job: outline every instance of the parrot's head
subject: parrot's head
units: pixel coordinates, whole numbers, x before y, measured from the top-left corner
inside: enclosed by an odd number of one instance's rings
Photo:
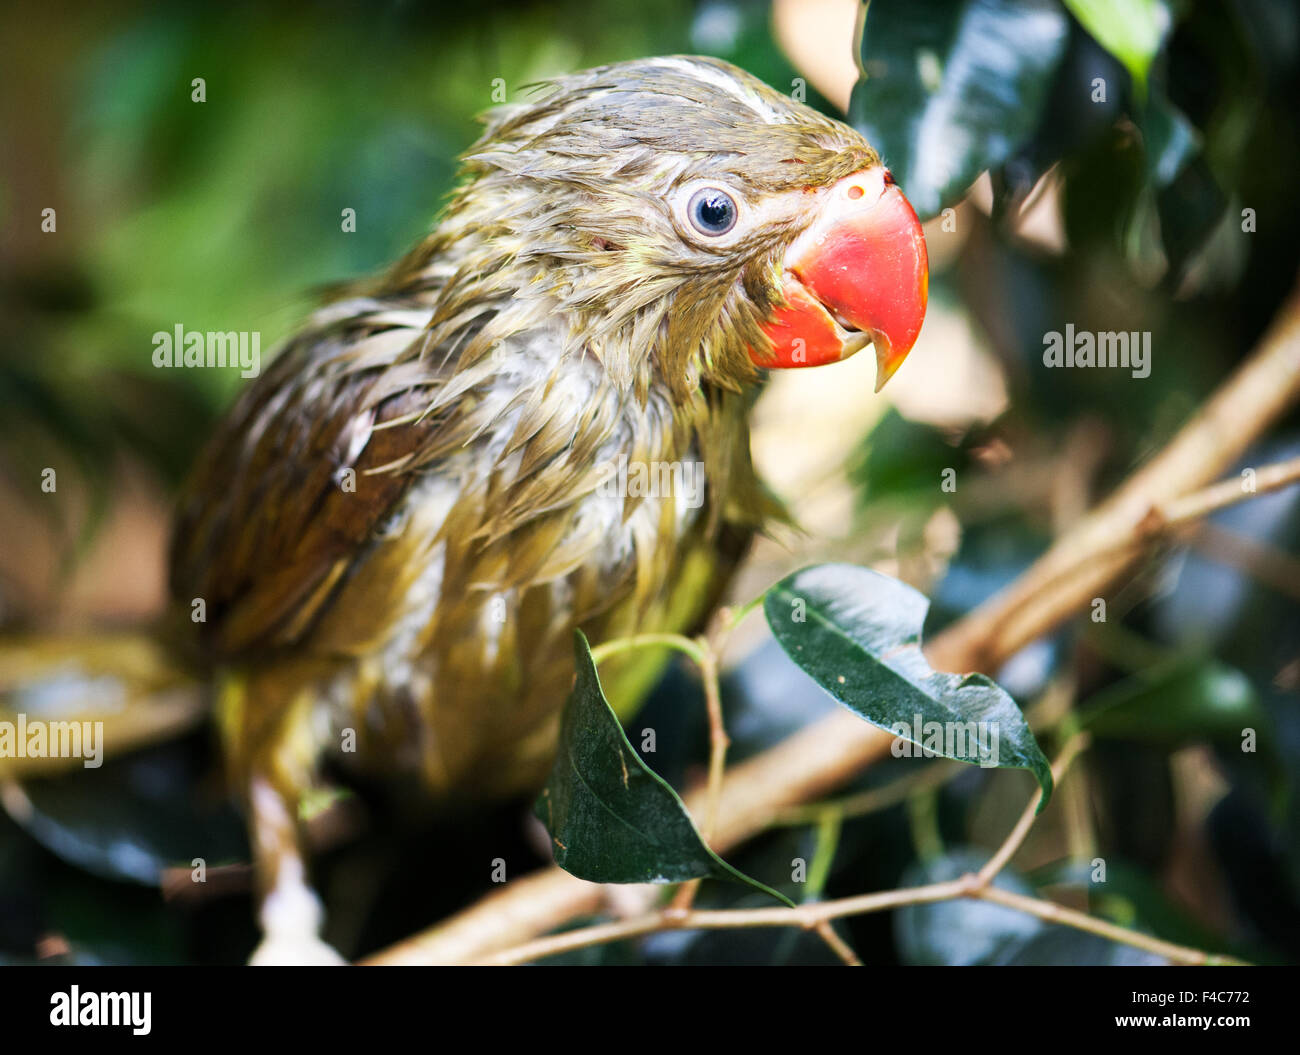
[[[926,309],[928,274],[924,237],[916,215],[871,146],[857,132],[772,89],[729,63],[707,58],[667,57],[611,65],[559,78],[529,102],[502,107],[490,117],[486,133],[465,156],[466,180],[450,206],[441,235],[458,265],[441,313],[461,317],[493,287],[511,287],[511,307],[496,310],[491,327],[496,338],[548,319],[566,319],[576,351],[598,356],[612,377],[643,395],[657,375],[678,398],[688,398],[702,380],[736,390],[762,368],[813,366],[844,359],[871,342],[877,355],[877,389],[897,370],[917,339]]]

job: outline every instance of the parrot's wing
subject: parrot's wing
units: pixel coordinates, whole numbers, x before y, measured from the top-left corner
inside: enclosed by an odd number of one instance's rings
[[[442,421],[434,415],[419,419],[439,376],[426,361],[418,371],[408,370],[397,360],[420,339],[428,312],[387,310],[377,302],[373,311],[349,315],[341,322],[310,328],[294,340],[244,394],[202,456],[182,495],[172,544],[171,573],[173,595],[185,605],[202,599],[205,610],[200,630],[207,649],[219,657],[289,644],[301,638],[359,553],[412,484],[419,454],[426,455]],[[400,419],[403,427],[384,427]]]

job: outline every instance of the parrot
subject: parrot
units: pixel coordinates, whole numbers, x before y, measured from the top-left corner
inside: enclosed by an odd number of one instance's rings
[[[299,806],[327,759],[365,772],[410,775],[436,801],[494,800],[541,789],[554,759],[562,707],[572,684],[574,630],[596,644],[632,634],[694,632],[718,605],[750,541],[780,509],[750,462],[748,415],[765,371],[833,364],[873,345],[878,392],[915,346],[927,308],[928,262],[921,222],[875,150],[859,133],[718,58],[670,56],[615,63],[557,77],[488,112],[481,136],[462,156],[456,186],[428,234],[383,274],[335,290],[238,397],[200,454],[178,500],[168,563],[185,665],[208,685],[231,785],[248,818],[262,941],[252,963],[339,962],[320,935],[325,912],[310,883]],[[621,713],[647,691],[655,671],[630,659],[607,665]],[[702,488],[672,487],[681,466],[699,466]],[[619,486],[635,471],[666,486]]]

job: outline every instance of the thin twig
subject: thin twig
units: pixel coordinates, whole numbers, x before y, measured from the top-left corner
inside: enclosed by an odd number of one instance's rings
[[[487,957],[477,962],[493,965],[521,965],[570,951],[671,930],[710,930],[767,927],[796,927],[813,931],[831,920],[916,905],[966,898],[989,901],[1055,923],[1092,933],[1124,945],[1140,948],[1175,963],[1191,965],[1244,963],[1234,957],[1214,954],[1172,943],[1082,913],[1051,901],[1020,895],[995,886],[981,886],[974,872],[955,880],[791,908],[700,910],[678,913],[666,910],[541,938]]]
[[[835,954],[848,966],[864,966],[861,960],[844,939],[835,931],[833,925],[828,921],[824,920],[815,925],[814,929]]]
[[[1078,578],[1080,572],[1095,564],[1101,558],[1127,554],[1138,554],[1155,543],[1172,537],[1182,528],[1215,512],[1300,482],[1300,457],[1262,467],[1256,471],[1255,485],[1247,488],[1245,479],[1231,478],[1164,503],[1151,505],[1130,532],[1117,536],[1108,543],[1098,545],[1080,552],[1072,562],[1065,562],[1036,584],[1035,596],[1046,596],[1056,588]]]
[[[1292,292],[1256,352],[1242,364],[1157,456],[1150,460],[1107,500],[1062,537],[1013,584],[947,629],[931,646],[932,659],[940,668],[992,670],[1030,641],[1051,630],[1100,595],[1138,559],[1141,547],[1115,548],[1142,531],[1141,526],[1153,510],[1206,487],[1233,465],[1258,437],[1300,398],[1300,289]],[[1076,570],[1058,582],[1064,568]]]
[[[699,833],[706,844],[710,842],[717,818],[725,769],[726,756],[730,741],[725,729],[721,706],[718,657],[714,644],[702,636],[697,642],[699,649],[699,666],[705,692],[710,738],[710,759],[706,789],[706,804]],[[699,879],[683,883],[672,900],[671,908],[679,911],[691,908],[700,885]]]
[[[1171,943],[1068,908],[1057,903],[1011,892],[995,886],[981,886],[974,872],[955,880],[790,908],[707,910],[694,909],[683,913],[666,910],[541,938],[487,957],[478,962],[494,965],[520,965],[570,951],[671,930],[710,930],[767,927],[796,927],[813,931],[831,920],[916,905],[965,898],[984,900],[1035,916],[1045,921],[1062,924],[1153,953],[1172,962],[1190,965],[1244,963],[1239,960]]]
[[[1227,479],[1203,489],[1170,501],[1157,509],[1159,520],[1154,527],[1167,530],[1172,527],[1205,517],[1211,513],[1260,495],[1275,491],[1300,481],[1300,456],[1254,470],[1254,481],[1243,477]]]
[[[730,743],[725,727],[721,703],[719,672],[720,650],[708,640],[700,639],[701,655],[700,669],[705,691],[710,740],[710,759],[705,808],[701,828],[702,834],[706,842],[712,838],[717,821],[727,753]]]

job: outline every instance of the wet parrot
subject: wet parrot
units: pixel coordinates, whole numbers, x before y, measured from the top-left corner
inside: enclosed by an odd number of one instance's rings
[[[318,936],[323,911],[308,882],[298,805],[329,755],[343,768],[412,775],[440,800],[481,800],[539,790],[553,760],[560,715],[573,678],[572,631],[582,629],[593,644],[638,632],[693,632],[710,615],[751,538],[775,507],[751,466],[747,415],[765,370],[832,364],[872,345],[879,388],[900,366],[918,338],[927,303],[927,255],[920,222],[876,152],[861,135],[718,59],[668,56],[609,65],[558,78],[488,115],[484,132],[462,157],[457,187],[429,234],[382,276],[341,289],[288,340],[266,370],[248,385],[203,451],[180,498],[169,565],[178,618],[168,648],[214,703],[232,785],[248,813],[264,939],[253,962],[333,958]],[[610,662],[608,690],[616,705],[631,705],[650,685],[645,664]],[[680,465],[700,466],[700,488],[611,488],[638,467],[654,478]]]

